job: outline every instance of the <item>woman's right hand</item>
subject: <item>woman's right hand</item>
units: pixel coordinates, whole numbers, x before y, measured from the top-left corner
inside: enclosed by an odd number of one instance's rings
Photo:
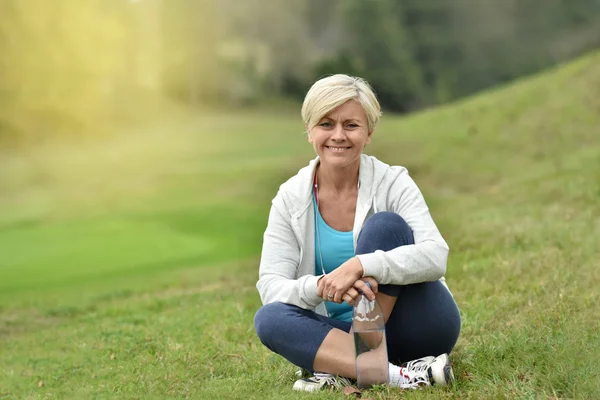
[[[351,288],[342,296],[342,299],[352,306],[354,306],[360,294],[359,290],[363,292],[369,299],[374,300],[376,295],[378,291],[378,284],[376,280],[372,277],[363,277],[355,282]],[[367,281],[371,287],[371,288],[367,285]]]

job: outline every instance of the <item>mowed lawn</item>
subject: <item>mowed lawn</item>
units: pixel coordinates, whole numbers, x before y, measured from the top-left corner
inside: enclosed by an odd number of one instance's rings
[[[0,153],[0,399],[120,398],[154,399],[328,399],[345,398],[342,393],[299,394],[291,391],[296,368],[262,346],[254,334],[253,317],[261,302],[255,289],[262,236],[271,200],[280,184],[314,157],[304,135],[298,108],[285,107],[241,112],[173,110],[106,140],[89,140],[84,144],[46,144],[25,153]],[[433,216],[451,249],[446,279],[461,309],[463,331],[452,357],[457,383],[451,390],[433,389],[410,392],[375,387],[364,398],[600,398],[600,107],[600,57],[598,53],[572,63],[455,104],[405,117],[385,115],[367,152],[391,164],[405,165],[424,193]]]

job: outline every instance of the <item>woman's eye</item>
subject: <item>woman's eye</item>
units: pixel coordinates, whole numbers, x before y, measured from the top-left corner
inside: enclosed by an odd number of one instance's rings
[[[331,123],[327,122],[324,122],[319,125],[322,127],[331,127]]]
[[[353,123],[351,123],[347,125],[348,127],[353,129],[358,127],[358,125]]]

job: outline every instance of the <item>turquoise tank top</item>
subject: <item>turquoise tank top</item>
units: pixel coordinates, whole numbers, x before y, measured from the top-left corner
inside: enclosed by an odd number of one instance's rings
[[[345,232],[339,231],[334,229],[327,224],[321,216],[313,192],[313,203],[316,217],[315,232],[315,263],[316,267],[315,274],[320,275],[324,273],[330,273],[349,259],[355,256],[354,252],[353,235],[353,231]],[[325,301],[326,309],[330,318],[351,322],[353,310],[351,306],[346,302],[339,304],[333,302]],[[321,258],[323,262],[321,266]]]

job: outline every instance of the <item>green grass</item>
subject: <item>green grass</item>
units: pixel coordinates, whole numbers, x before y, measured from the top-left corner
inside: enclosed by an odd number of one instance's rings
[[[263,111],[194,113],[177,109],[101,142],[42,145],[26,152],[0,154],[0,399],[91,398],[212,398],[342,399],[342,393],[301,395],[291,391],[295,368],[259,344],[251,321],[261,302],[255,289],[261,241],[270,202],[279,185],[312,157],[297,110]],[[600,236],[600,53],[559,68],[453,105],[401,118],[386,114],[367,152],[389,163],[406,165],[424,193],[434,217],[451,250],[447,279],[461,310],[464,328],[452,358],[458,382],[454,389],[407,392],[380,388],[367,393],[372,398],[600,398],[600,290],[600,263],[597,252]]]

